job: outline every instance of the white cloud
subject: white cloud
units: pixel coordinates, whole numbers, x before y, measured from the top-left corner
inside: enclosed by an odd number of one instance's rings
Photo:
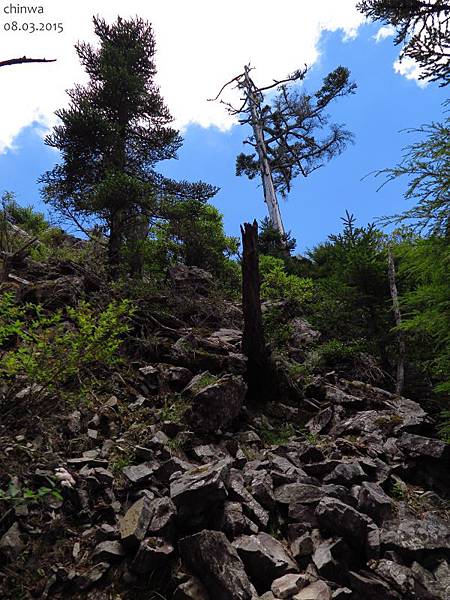
[[[422,72],[417,62],[410,58],[411,57],[407,57],[401,60],[399,59],[394,62],[394,71],[409,80],[414,80],[420,88],[425,88],[427,85],[427,81],[419,78]]]
[[[296,0],[283,0],[276,6],[270,0],[229,0],[225,2],[206,0],[101,0],[85,1],[37,0],[45,9],[44,15],[17,15],[13,17],[4,14],[5,0],[0,0],[0,56],[4,59],[23,55],[58,59],[52,64],[5,67],[0,70],[0,152],[11,146],[21,129],[35,122],[48,127],[55,122],[54,111],[67,103],[66,90],[85,78],[72,45],[78,40],[93,40],[91,16],[97,13],[111,21],[119,14],[124,17],[140,15],[153,23],[157,47],[156,63],[161,91],[179,127],[192,123],[228,129],[232,122],[222,105],[205,101],[217,93],[223,83],[239,73],[247,61],[256,67],[254,75],[258,82],[265,83],[289,73],[306,63],[313,64],[318,58],[318,43],[322,31],[342,29],[347,38],[355,36],[358,26],[365,20],[355,7],[356,0],[316,0],[313,4]],[[4,24],[13,20],[24,22],[63,22],[64,33],[41,32],[31,33],[4,31]]]
[[[373,38],[377,43],[395,35],[396,31],[395,27],[391,25],[386,25],[388,26],[382,26],[373,37]]]

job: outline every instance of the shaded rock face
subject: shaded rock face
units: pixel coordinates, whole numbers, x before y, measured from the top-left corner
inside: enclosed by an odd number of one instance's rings
[[[394,550],[407,557],[416,559],[425,557],[434,553],[438,553],[450,558],[450,528],[448,522],[436,515],[430,514],[420,519],[415,519],[411,518],[388,522],[381,531],[381,542],[386,549]]]
[[[213,463],[192,469],[184,474],[174,474],[171,480],[170,487],[170,495],[172,500],[177,508],[178,512],[179,521],[184,524],[203,522],[206,517],[211,516],[211,512],[227,498],[228,494],[225,487],[224,479],[229,469],[229,464],[225,461],[220,461],[217,463]]]
[[[241,411],[247,388],[242,378],[238,376],[229,375],[225,375],[213,383],[202,388],[195,394],[192,400],[191,406],[186,416],[194,430],[206,433],[213,432],[226,427],[238,416]]]
[[[251,600],[256,597],[256,593],[245,572],[243,564],[236,551],[222,532],[204,530],[197,534],[181,539],[179,543],[180,554],[187,567],[194,572],[207,589],[211,597],[220,600]]]
[[[236,539],[233,545],[236,549],[243,562],[252,582],[260,593],[266,591],[274,580],[286,574],[295,572],[299,569],[296,563],[283,545],[271,536],[265,533],[251,536],[242,536]]]
[[[208,295],[213,285],[213,276],[208,272],[200,268],[193,266],[177,265],[169,269],[169,278],[174,289],[180,294],[195,293],[202,295]]]

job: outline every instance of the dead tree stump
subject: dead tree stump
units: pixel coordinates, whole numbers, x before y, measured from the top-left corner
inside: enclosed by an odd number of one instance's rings
[[[275,387],[275,381],[269,353],[265,341],[260,295],[260,284],[259,261],[257,245],[258,237],[258,226],[256,220],[251,224],[245,222],[241,229],[243,247],[242,270],[242,301],[244,321],[244,326],[242,344],[242,349],[247,358],[247,368],[246,379],[248,387],[248,396],[250,401],[260,403],[273,398]]]

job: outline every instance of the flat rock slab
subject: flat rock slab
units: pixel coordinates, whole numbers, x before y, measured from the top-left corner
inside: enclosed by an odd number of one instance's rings
[[[409,557],[415,558],[435,552],[439,552],[450,557],[450,528],[449,523],[436,515],[430,514],[418,519],[403,519],[399,522],[390,521],[382,530],[380,537],[382,546],[389,550],[394,550]]]

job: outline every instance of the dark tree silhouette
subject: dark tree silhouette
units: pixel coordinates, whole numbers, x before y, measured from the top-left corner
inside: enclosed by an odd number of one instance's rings
[[[56,62],[56,59],[47,59],[43,58],[43,59],[28,58],[24,56],[23,57],[10,59],[2,61],[0,61],[0,67],[9,66],[20,64],[37,63],[47,63]]]

